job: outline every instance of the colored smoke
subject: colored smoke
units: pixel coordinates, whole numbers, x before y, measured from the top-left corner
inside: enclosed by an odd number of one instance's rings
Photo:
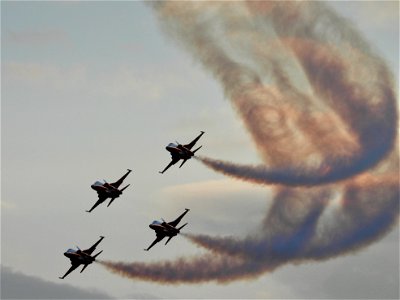
[[[193,243],[210,251],[206,255],[149,263],[100,262],[109,270],[125,277],[167,283],[195,283],[208,281],[225,282],[256,277],[289,263],[320,261],[357,251],[380,239],[396,225],[399,217],[399,167],[397,141],[397,102],[391,73],[382,59],[375,53],[357,30],[322,2],[307,1],[187,2],[151,2],[164,30],[187,50],[218,81],[252,138],[263,162],[259,165],[243,165],[207,157],[196,157],[205,165],[228,176],[258,184],[271,185],[275,192],[271,205],[258,229],[244,238],[183,234]]]

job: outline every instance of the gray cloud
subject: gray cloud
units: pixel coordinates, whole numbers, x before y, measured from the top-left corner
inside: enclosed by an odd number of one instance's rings
[[[13,271],[11,268],[1,265],[1,299],[112,299],[111,296],[103,292],[95,290],[87,290],[75,287],[71,285],[63,283],[55,283],[44,280],[38,277],[26,275],[22,273]]]

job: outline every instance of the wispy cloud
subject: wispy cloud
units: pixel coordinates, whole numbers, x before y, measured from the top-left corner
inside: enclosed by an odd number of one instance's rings
[[[161,99],[168,89],[181,85],[172,76],[168,77],[166,74],[137,71],[124,66],[115,66],[109,70],[102,72],[98,72],[91,67],[85,64],[76,64],[65,66],[57,65],[49,63],[25,62],[12,61],[4,63],[3,68],[3,74],[5,81],[5,85],[9,88],[19,90],[23,87],[37,91],[46,91],[46,95],[52,92],[62,93],[73,92],[78,92],[82,95],[97,97],[101,96],[113,98],[134,97],[135,101],[152,101]]]
[[[2,200],[0,201],[1,209],[12,209],[16,208],[16,205],[15,204],[8,201]]]
[[[219,180],[210,180],[172,186],[170,186],[162,190],[160,199],[164,199],[158,204],[162,211],[174,217],[178,210],[186,207],[191,209],[191,215],[187,218],[191,225],[189,232],[203,231],[224,234],[246,234],[252,228],[256,228],[263,217],[264,210],[268,205],[272,192],[267,188],[258,186],[244,182],[230,179],[223,179]]]
[[[70,42],[70,37],[66,32],[62,30],[52,29],[47,29],[49,30],[37,31],[28,30],[22,31],[11,31],[7,32],[6,37],[6,42],[14,43],[20,45],[38,46],[42,46],[51,44],[68,43]]]
[[[39,89],[47,88],[48,89],[60,90],[75,89],[83,87],[88,80],[87,69],[84,65],[78,64],[66,67],[63,67],[51,64],[30,62],[8,62],[3,65],[4,70],[3,75],[5,80],[6,86],[14,88],[19,87]]]
[[[170,186],[166,188],[162,191],[165,195],[169,197],[174,198],[178,197],[183,194],[189,198],[198,197],[218,197],[223,196],[225,197],[232,194],[243,193],[249,192],[250,193],[255,193],[260,192],[265,194],[266,188],[258,186],[257,185],[245,182],[226,179],[221,179],[219,180],[212,180],[190,183],[178,185]]]

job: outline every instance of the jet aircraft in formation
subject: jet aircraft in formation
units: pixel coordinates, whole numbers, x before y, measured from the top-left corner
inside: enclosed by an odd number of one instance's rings
[[[176,142],[176,144],[172,143],[171,143],[166,146],[166,150],[170,152],[172,160],[171,161],[164,170],[159,172],[159,173],[163,174],[168,168],[175,164],[180,160],[182,159],[183,161],[179,167],[180,169],[186,161],[194,156],[195,152],[199,150],[202,146],[201,146],[196,149],[192,151],[191,150],[191,149],[196,143],[204,133],[204,131],[201,131],[201,134],[198,136],[191,142],[189,144],[183,145]]]
[[[173,221],[167,223],[162,218],[162,222],[158,221],[154,221],[148,226],[156,232],[156,238],[150,246],[146,249],[143,250],[148,251],[149,251],[154,245],[162,240],[166,237],[168,236],[168,240],[166,241],[165,245],[175,236],[180,233],[180,231],[183,227],[187,225],[189,223],[186,223],[177,229],[176,227],[179,223],[181,220],[189,210],[186,207],[185,212],[184,212],[176,219]]]
[[[83,264],[84,266],[80,272],[81,274],[85,269],[86,267],[94,261],[96,260],[96,257],[104,251],[101,251],[92,257],[91,255],[95,250],[97,246],[102,240],[105,236],[100,236],[100,238],[94,245],[87,249],[82,251],[78,246],[77,250],[71,249],[69,249],[63,254],[70,259],[72,265],[68,271],[61,277],[58,278],[63,279],[69,274],[81,265]]]
[[[107,207],[116,199],[114,198],[118,198],[122,193],[130,184],[127,185],[121,189],[118,189],[121,184],[123,183],[124,179],[128,176],[131,171],[132,170],[128,169],[128,172],[122,176],[119,180],[115,182],[110,184],[105,181],[106,180],[100,181],[96,181],[93,185],[92,183],[91,188],[95,190],[98,194],[98,199],[91,209],[86,211],[90,213],[92,210],[96,208],[99,204],[103,203],[106,199],[111,198],[110,202],[108,203]]]
[[[119,190],[119,187],[132,170],[129,169],[120,179],[113,183],[107,183],[105,180],[101,181],[97,181],[90,186],[98,193],[98,200],[88,212],[92,211],[99,205],[111,197],[111,199],[107,206],[108,207],[115,199],[119,197],[122,193],[130,184],[129,184]],[[177,228],[177,226],[190,209],[186,208],[184,212],[177,218],[173,221],[167,223],[165,220],[159,221],[154,221],[148,226],[156,232],[156,238],[148,248],[143,250],[147,251],[150,250],[153,246],[165,238],[168,237],[165,245],[175,236],[181,232],[179,231],[189,223],[187,223]],[[82,264],[83,266],[81,273],[85,270],[87,266],[95,261],[97,256],[104,251],[99,251],[96,255],[92,255],[99,243],[103,240],[104,236],[100,236],[100,239],[91,247],[83,251],[77,247],[77,249],[69,249],[63,254],[71,260],[71,268],[59,279],[63,279]],[[182,159],[183,161],[179,167],[179,168],[199,150],[202,146],[199,147],[193,151],[191,150],[204,133],[203,130],[193,141],[188,144],[184,145],[177,143],[170,143],[166,148],[171,154],[172,160],[164,170],[158,173],[163,173],[171,166],[175,164]]]

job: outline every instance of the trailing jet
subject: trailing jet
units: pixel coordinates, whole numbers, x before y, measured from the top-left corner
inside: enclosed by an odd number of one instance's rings
[[[84,266],[80,272],[81,274],[85,269],[86,267],[94,261],[96,260],[96,257],[104,251],[101,251],[92,257],[91,255],[95,250],[97,245],[103,240],[104,236],[100,236],[100,238],[93,246],[86,250],[82,250],[77,247],[77,250],[71,249],[69,249],[63,254],[70,259],[72,265],[68,271],[66,272],[64,276],[58,278],[63,279],[78,267],[83,264]]]
[[[172,238],[173,237],[177,235],[183,227],[187,225],[189,223],[185,223],[182,227],[176,228],[176,227],[184,216],[184,215],[190,210],[186,208],[184,212],[175,220],[171,222],[167,223],[162,218],[162,222],[158,221],[154,221],[148,226],[156,232],[156,238],[153,242],[148,248],[143,250],[147,251],[163,239],[168,236],[169,237],[165,244],[166,245]]]
[[[119,180],[115,182],[110,184],[105,181],[106,180],[100,181],[96,181],[93,185],[92,183],[91,188],[95,190],[98,194],[98,200],[90,210],[86,210],[86,212],[90,212],[100,204],[104,202],[107,198],[111,198],[110,202],[108,203],[107,207],[116,199],[114,198],[118,198],[122,193],[130,184],[126,185],[126,186],[119,190],[118,187],[122,184],[124,180],[132,170],[128,169],[127,168],[128,172],[124,175],[119,179]]]
[[[159,173],[163,174],[169,167],[175,164],[181,159],[183,159],[183,163],[178,167],[181,168],[186,161],[194,156],[195,152],[199,150],[202,146],[199,147],[193,151],[191,151],[191,149],[196,143],[204,133],[204,131],[201,131],[201,134],[188,144],[184,145],[182,145],[177,142],[175,143],[177,144],[171,143],[166,146],[166,150],[170,152],[172,160],[164,170],[159,172]]]

